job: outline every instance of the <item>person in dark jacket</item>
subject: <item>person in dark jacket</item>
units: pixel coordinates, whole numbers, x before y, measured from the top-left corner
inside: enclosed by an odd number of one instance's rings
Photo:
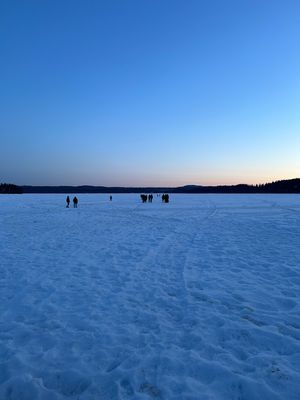
[[[73,202],[74,208],[77,208],[78,203],[78,199],[76,196],[73,198]]]
[[[66,208],[69,208],[70,202],[70,198],[71,197],[67,196],[66,200],[67,206],[66,204]]]

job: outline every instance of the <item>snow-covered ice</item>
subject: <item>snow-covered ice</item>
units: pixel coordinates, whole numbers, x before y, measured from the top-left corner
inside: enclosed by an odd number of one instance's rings
[[[21,400],[49,399],[104,400],[124,399],[207,400],[300,400],[300,195],[171,195],[171,204],[164,204],[155,196],[152,204],[142,204],[138,195],[114,195],[111,203],[108,195],[79,195],[79,209],[65,209],[65,195],[1,195],[0,203],[0,399]]]

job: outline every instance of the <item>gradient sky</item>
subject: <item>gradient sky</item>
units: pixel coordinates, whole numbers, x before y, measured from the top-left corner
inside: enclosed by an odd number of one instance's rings
[[[0,180],[20,184],[158,185],[257,183],[276,179],[300,177],[300,0],[293,0],[73,0],[1,0],[0,5]]]

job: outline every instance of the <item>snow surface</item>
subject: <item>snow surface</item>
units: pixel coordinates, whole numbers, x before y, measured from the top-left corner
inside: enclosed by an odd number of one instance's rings
[[[138,195],[114,195],[111,203],[108,195],[79,195],[79,209],[65,209],[65,195],[0,195],[0,399],[21,400],[50,399],[112,400],[121,399],[212,400],[216,399],[251,400],[300,400],[300,195],[172,195],[170,204],[164,204],[155,196],[152,204],[141,204]]]

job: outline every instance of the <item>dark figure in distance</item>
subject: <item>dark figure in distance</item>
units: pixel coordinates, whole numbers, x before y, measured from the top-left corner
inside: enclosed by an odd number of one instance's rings
[[[167,194],[163,194],[162,197],[162,202],[167,203],[169,203],[169,195]]]
[[[110,201],[112,201],[112,195],[110,195]]]
[[[70,198],[71,197],[67,196],[66,201],[67,205],[66,208],[69,208],[70,202]]]
[[[143,194],[140,195],[140,196],[143,203],[146,203],[147,201],[147,195]]]
[[[73,202],[74,208],[77,208],[78,202],[78,200],[76,196],[73,198]]]

